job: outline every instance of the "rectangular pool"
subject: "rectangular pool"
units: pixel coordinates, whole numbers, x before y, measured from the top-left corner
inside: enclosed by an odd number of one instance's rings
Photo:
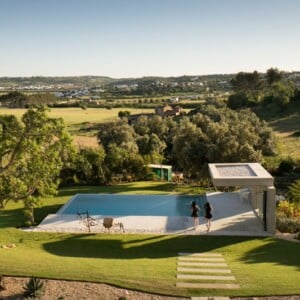
[[[88,211],[90,215],[122,216],[162,216],[175,217],[191,216],[191,205],[192,201],[195,201],[201,209],[200,216],[203,216],[203,207],[206,202],[206,196],[204,195],[197,196],[185,195],[164,195],[142,194],[77,194],[68,201],[57,213],[61,215],[75,215],[81,212]]]

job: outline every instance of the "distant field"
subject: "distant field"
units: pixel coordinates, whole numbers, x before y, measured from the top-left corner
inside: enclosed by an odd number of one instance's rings
[[[152,113],[154,109],[144,109],[122,108],[107,109],[103,108],[89,108],[86,110],[79,108],[52,108],[50,112],[48,113],[50,117],[55,118],[63,118],[68,127],[68,129],[73,136],[76,145],[80,147],[86,146],[91,147],[96,147],[98,144],[95,136],[97,130],[93,128],[96,124],[99,124],[115,120],[117,120],[119,111],[130,111],[131,114],[146,113]],[[11,114],[15,115],[20,119],[27,109],[16,109],[0,108],[0,115],[7,114]]]
[[[122,108],[107,109],[103,108],[89,108],[86,110],[79,108],[52,108],[50,112],[49,111],[49,116],[55,118],[62,117],[65,121],[68,126],[73,125],[79,124],[87,122],[94,123],[103,123],[114,120],[118,119],[118,112],[126,110],[126,111],[130,111],[131,114],[146,113],[153,112],[153,109],[144,109]],[[0,115],[7,114],[11,114],[15,115],[20,118],[26,111],[26,109],[16,109],[0,108]]]

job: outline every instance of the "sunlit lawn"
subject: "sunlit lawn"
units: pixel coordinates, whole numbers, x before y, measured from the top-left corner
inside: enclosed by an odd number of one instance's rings
[[[277,120],[270,123],[271,126],[275,132],[279,140],[279,145],[280,155],[284,157],[289,156],[296,160],[300,161],[300,116],[299,112],[294,114]]]
[[[22,212],[20,204],[12,203],[4,210],[0,210],[0,245],[11,243],[15,243],[17,247],[12,249],[0,249],[0,275],[32,276],[101,282],[149,292],[173,295],[204,295],[208,296],[213,293],[208,290],[188,290],[176,288],[176,262],[178,252],[197,252],[208,251],[222,253],[237,282],[242,287],[237,290],[214,290],[213,294],[217,296],[300,294],[300,262],[299,258],[300,244],[271,238],[231,237],[195,235],[153,235],[119,234],[73,234],[41,233],[24,231],[14,228],[22,223]],[[36,209],[36,216],[39,221],[50,213],[55,213],[61,205],[76,193],[95,193],[99,192],[118,193],[175,193],[191,191],[185,186],[179,188],[171,183],[141,182],[116,186],[102,187],[75,187],[62,189],[57,197],[44,199],[42,208]],[[202,191],[193,186],[192,193]]]

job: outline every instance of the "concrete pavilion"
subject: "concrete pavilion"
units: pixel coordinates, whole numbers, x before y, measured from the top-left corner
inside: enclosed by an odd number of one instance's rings
[[[276,230],[276,218],[275,214],[276,206],[275,196],[276,192],[274,185],[274,178],[258,163],[218,163],[214,164],[209,164],[209,172],[215,187],[241,187],[241,200],[246,199],[252,207],[258,218],[262,221],[264,229],[267,233],[275,234]]]

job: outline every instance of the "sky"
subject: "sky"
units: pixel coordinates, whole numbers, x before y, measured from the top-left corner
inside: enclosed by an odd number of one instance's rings
[[[171,76],[217,74],[225,74],[256,71],[263,72],[272,67],[285,71],[300,71],[300,0],[294,0],[0,0],[0,77],[35,76],[67,76],[90,75],[108,76],[113,78],[155,76]]]

